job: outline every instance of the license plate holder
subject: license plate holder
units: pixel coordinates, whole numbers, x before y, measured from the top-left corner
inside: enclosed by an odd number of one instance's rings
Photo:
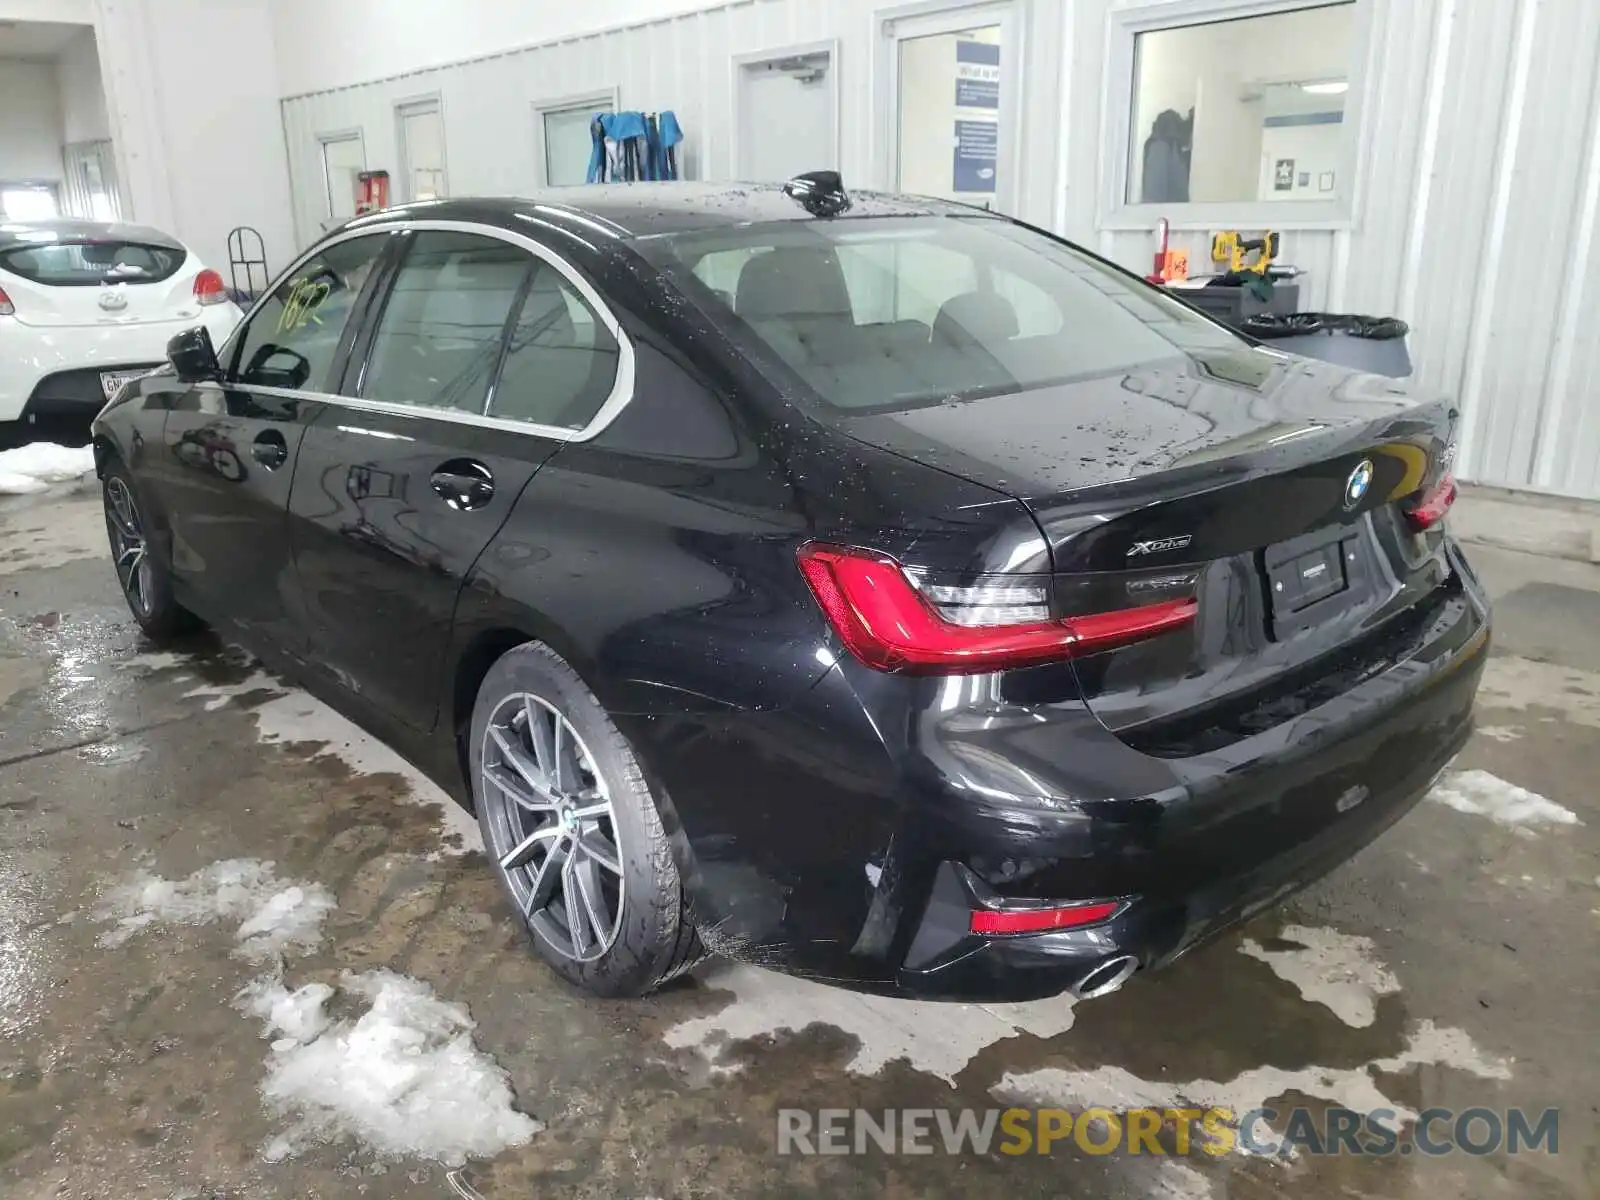
[[[1269,575],[1274,611],[1278,614],[1295,614],[1346,590],[1348,586],[1342,542],[1332,542],[1320,548],[1297,556],[1270,569]]]
[[[126,383],[148,373],[144,370],[130,370],[128,371],[110,371],[100,372],[99,376],[104,398],[107,402],[111,401]]]

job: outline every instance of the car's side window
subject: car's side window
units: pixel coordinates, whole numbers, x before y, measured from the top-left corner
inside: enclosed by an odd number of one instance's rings
[[[345,326],[365,283],[380,258],[389,235],[385,233],[339,242],[308,258],[262,303],[238,337],[230,382],[312,391],[328,390],[328,379]]]
[[[515,302],[535,256],[500,239],[467,233],[424,231],[417,233],[397,272],[378,321],[361,386],[361,396],[371,400],[482,413]]]
[[[593,419],[610,395],[616,380],[620,353],[617,338],[571,283],[556,267],[540,260],[535,267],[529,290],[517,320],[489,410],[491,416],[568,429],[581,429]]]

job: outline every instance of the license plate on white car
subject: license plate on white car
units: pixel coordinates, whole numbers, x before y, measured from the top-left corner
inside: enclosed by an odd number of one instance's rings
[[[104,397],[108,402],[113,399],[125,383],[142,376],[146,372],[142,370],[109,372],[101,372],[100,376]]]

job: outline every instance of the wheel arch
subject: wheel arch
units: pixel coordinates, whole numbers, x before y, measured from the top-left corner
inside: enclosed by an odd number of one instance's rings
[[[446,717],[463,792],[474,812],[477,804],[471,776],[468,734],[479,690],[490,670],[503,656],[523,645],[540,642],[561,656],[592,692],[596,691],[590,668],[563,635],[527,615],[484,625],[464,637],[454,657]],[[696,860],[674,803],[636,738],[628,736],[627,721],[611,716],[640,766],[655,801],[676,865],[691,897],[700,884]]]

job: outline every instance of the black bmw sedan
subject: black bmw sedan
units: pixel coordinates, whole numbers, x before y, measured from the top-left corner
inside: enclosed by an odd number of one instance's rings
[[[136,620],[158,638],[206,621],[308,684],[404,752],[475,809],[492,864],[539,954],[567,979],[603,995],[642,994],[712,952],[862,990],[975,1001],[1105,993],[1313,881],[1407,812],[1466,740],[1490,632],[1486,596],[1446,528],[1457,410],[1383,380],[1261,349],[1069,242],[995,214],[935,201],[861,194],[817,178],[781,188],[678,184],[566,189],[532,200],[449,200],[393,209],[347,223],[300,257],[220,348],[201,329],[174,339],[169,368],[128,385],[95,422],[95,444],[116,571]]]

